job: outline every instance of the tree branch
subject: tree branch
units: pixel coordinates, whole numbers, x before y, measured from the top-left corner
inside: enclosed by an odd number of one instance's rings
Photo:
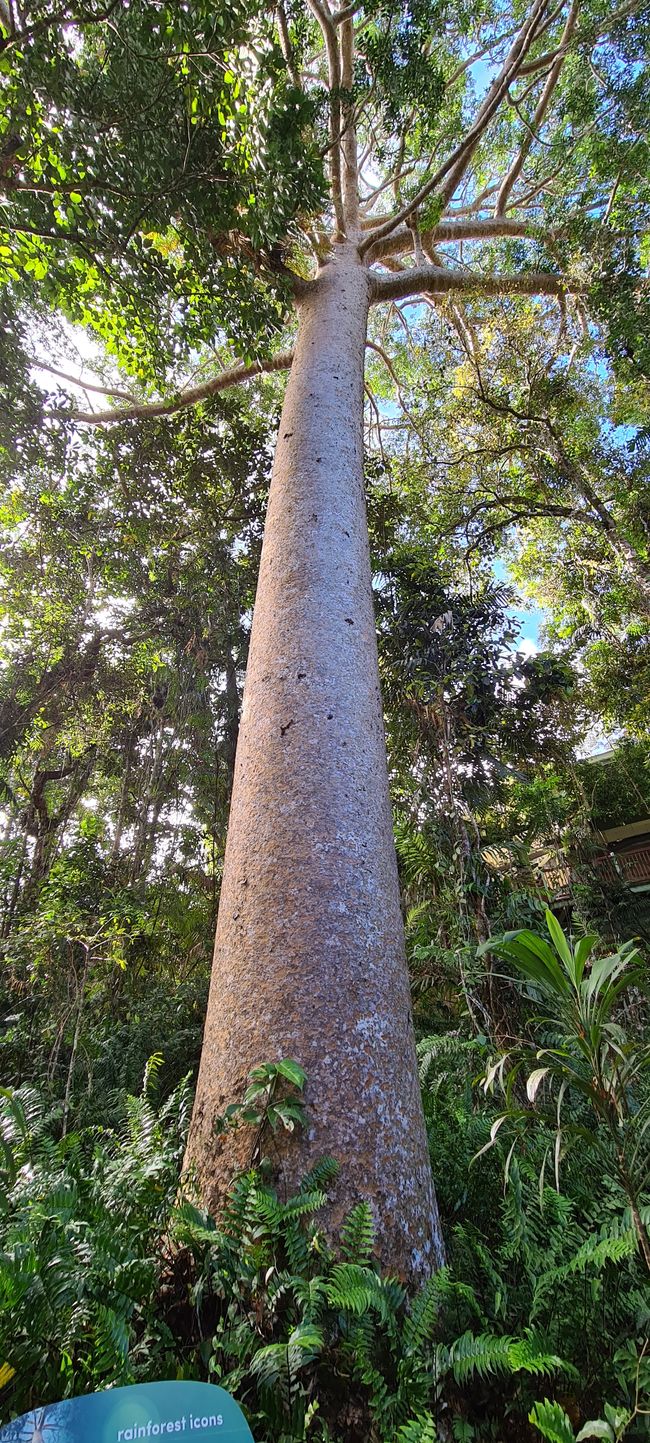
[[[48,372],[74,385],[84,391],[90,391],[120,399],[131,405],[135,403],[132,394],[118,388],[113,388],[91,383],[65,372],[42,360],[35,357],[28,357],[29,363],[36,369]]]
[[[107,6],[93,15],[70,15],[63,10],[54,13],[50,16],[44,17],[31,26],[19,30],[15,29],[5,38],[0,37],[0,52],[10,46],[18,43],[24,44],[32,40],[40,33],[57,25],[64,25],[71,28],[98,24],[108,19],[120,3],[120,0],[112,0]]]
[[[341,122],[340,88],[341,84],[340,63],[338,40],[331,16],[320,0],[307,0],[308,5],[318,22],[324,39],[327,54],[330,98],[329,129],[330,177],[337,230],[342,238],[346,233],[342,191],[340,138]]]
[[[401,211],[396,213],[367,237],[361,248],[362,253],[392,233],[402,222],[406,222],[411,215],[440,185],[441,181],[448,177],[441,193],[444,205],[450,200],[483,133],[502,101],[509,85],[514,78],[533,39],[537,22],[548,0],[533,0],[533,4],[499,72],[479,110],[475,120],[463,139],[438,170]]]
[[[355,0],[355,3],[352,3],[337,11],[333,17],[333,24],[337,26],[352,18],[363,6],[363,0]]]
[[[529,222],[502,217],[491,217],[487,219],[442,221],[431,230],[422,233],[423,245],[445,242],[451,243],[465,240],[484,240],[508,237],[544,237],[545,231]],[[413,249],[412,231],[405,225],[372,247],[369,258],[371,263]]]
[[[293,352],[283,352],[265,361],[255,362],[246,366],[238,365],[228,369],[203,384],[180,393],[167,401],[147,403],[135,403],[106,411],[90,412],[59,412],[55,414],[75,421],[95,425],[113,424],[136,419],[146,419],[173,414],[196,404],[222,391],[263,374],[289,369],[293,359]]]
[[[341,25],[341,85],[345,95],[341,109],[342,127],[343,187],[343,205],[346,230],[356,231],[359,226],[359,183],[356,127],[352,97],[354,78],[354,27],[352,19],[348,18]]]
[[[495,217],[503,216],[511,192],[521,173],[535,137],[542,124],[555,89],[559,80],[568,43],[575,28],[579,6],[579,0],[573,0],[560,41],[560,52],[548,76],[533,116],[532,126],[521,142],[518,154],[504,179],[498,194],[495,209]]]
[[[467,135],[463,152],[448,177],[442,192],[443,206],[447,205],[456,191],[482,135],[499,107],[538,33],[540,20],[548,0],[535,0],[508,53],[501,70],[489,90],[478,113],[475,124],[476,134],[470,141],[471,131]]]
[[[601,36],[608,33],[619,21],[636,12],[642,7],[643,0],[628,0],[627,4],[612,12],[604,25],[587,26],[573,35],[573,46],[586,42],[593,42]],[[519,72],[520,76],[532,74],[554,62],[563,52],[559,46],[537,58],[531,60],[522,65]]]
[[[276,13],[280,43],[290,79],[296,89],[301,89],[300,77],[296,68],[293,53],[286,14],[282,0],[278,0],[276,7]]]
[[[422,294],[442,294],[455,291],[468,293],[472,292],[495,296],[511,294],[532,295],[558,295],[579,290],[578,283],[566,277],[549,273],[537,272],[509,275],[482,274],[449,270],[442,267],[432,265],[416,267],[387,277],[371,274],[371,304]]]

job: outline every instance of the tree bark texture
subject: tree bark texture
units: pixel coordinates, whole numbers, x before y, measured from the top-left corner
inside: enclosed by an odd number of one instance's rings
[[[304,1131],[276,1139],[280,1191],[293,1188],[307,1169],[326,1154],[336,1157],[342,1168],[326,1225],[333,1236],[352,1204],[366,1197],[373,1207],[378,1231],[378,1252],[384,1264],[415,1283],[442,1262],[443,1252],[419,1090],[389,797],[363,480],[363,372],[370,279],[353,246],[338,246],[311,294],[301,302],[299,336],[282,414],[272,480],[242,710],[208,1014],[186,1165],[194,1168],[204,1202],[217,1214],[234,1172],[250,1163],[251,1139],[240,1132],[216,1139],[213,1119],[244,1092],[253,1065],[292,1056],[307,1072],[308,1123]]]

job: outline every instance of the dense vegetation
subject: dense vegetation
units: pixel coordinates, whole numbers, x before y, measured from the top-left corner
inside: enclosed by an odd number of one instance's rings
[[[547,889],[534,861],[540,838],[576,857],[570,923],[576,937],[596,929],[598,957],[648,926],[632,893],[589,872],[596,826],[640,811],[649,752],[643,733],[620,750],[606,774],[575,760],[575,744],[598,714],[589,702],[591,679],[574,667],[574,640],[531,657],[516,651],[511,592],[487,577],[468,595],[446,550],[431,563],[431,522],[398,478],[368,458],[379,620],[396,820],[426,1114],[449,1260],[409,1313],[400,1286],[373,1271],[371,1217],[351,1216],[341,1254],[333,1256],[318,1227],[320,1207],[337,1171],[326,1162],[295,1199],[279,1201],[263,1168],[241,1179],[221,1227],[178,1194],[178,1176],[200,1043],[265,480],[265,405],[274,414],[273,391],[255,409],[214,407],[213,475],[198,497],[191,483],[195,430],[191,420],[121,440],[118,472],[112,437],[50,493],[29,457],[20,475],[20,505],[2,561],[9,616],[4,635],[3,1066],[2,1357],[14,1371],[3,1392],[5,1416],[39,1402],[107,1384],[177,1375],[221,1380],[245,1404],[256,1439],[404,1439],[522,1437],[533,1405],[550,1438],[570,1439],[590,1417],[643,1437],[648,1307],[647,1272],[616,1155],[607,1150],[608,1123],[581,1085],[564,1096],[560,1141],[549,1083],[527,1103],[525,1080],[544,1046],[580,1057],[578,1024],[556,1014],[534,975],[522,980],[486,936],[525,924],[544,936]],[[631,960],[628,986],[603,1020],[631,1068],[620,1084],[633,1110],[647,1098],[643,976]],[[640,1141],[634,1207],[648,1226],[647,1131]],[[493,1065],[507,1051],[511,1117],[490,1134],[505,1113]],[[190,549],[177,517],[202,507]]]
[[[458,290],[372,312],[366,373],[365,472],[392,801],[424,1109],[448,1261],[415,1298],[377,1262],[372,1209],[358,1203],[334,1245],[322,1220],[341,1180],[339,1160],[324,1158],[287,1197],[273,1174],[279,1140],[310,1122],[299,1062],[266,1058],[219,1126],[244,1136],[248,1160],[221,1219],[210,1217],[181,1168],[201,1044],[271,460],[292,336],[291,294],[327,251],[326,157],[337,224],[336,125],[355,126],[376,155],[363,181],[371,210],[380,162],[399,210],[429,184],[433,155],[455,143],[489,87],[524,6],[364,5],[351,84],[328,82],[317,15],[322,6],[168,6],[144,0],[58,11],[0,1],[0,246],[2,337],[0,628],[0,1403],[3,1421],[35,1405],[104,1386],[169,1377],[217,1380],[242,1402],[257,1443],[413,1443],[643,1438],[650,1434],[650,1143],[649,894],[631,888],[619,868],[601,865],[606,830],[650,817],[648,383],[647,9],[594,4],[539,11],[526,62],[479,136],[457,200],[458,215],[487,226],[479,251],[437,228],[449,197],[439,189],[405,218],[416,265],[464,276]],[[520,648],[524,603],[543,609],[543,642]],[[492,231],[479,203],[497,173],[509,182]],[[124,405],[131,419],[95,426],[91,400]],[[224,367],[265,371],[232,391],[220,386]],[[387,243],[384,282],[409,270]],[[615,743],[607,765],[585,759],[597,740]]]

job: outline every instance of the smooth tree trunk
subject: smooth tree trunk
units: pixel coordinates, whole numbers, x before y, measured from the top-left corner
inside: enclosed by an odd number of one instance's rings
[[[294,1188],[306,1170],[325,1155],[342,1165],[326,1224],[333,1237],[352,1204],[365,1198],[373,1205],[381,1262],[414,1283],[442,1262],[443,1251],[419,1090],[389,797],[363,480],[363,372],[369,293],[369,277],[353,246],[340,245],[301,306],[299,332],[277,443],[244,693],[208,1011],[186,1166],[194,1171],[205,1204],[218,1213],[234,1174],[251,1162],[251,1139],[243,1131],[215,1137],[214,1119],[243,1094],[249,1070],[259,1062],[292,1057],[307,1071],[307,1127],[282,1136],[274,1153],[281,1193]]]

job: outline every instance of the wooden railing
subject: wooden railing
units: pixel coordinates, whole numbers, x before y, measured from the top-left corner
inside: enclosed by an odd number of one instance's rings
[[[618,881],[633,887],[650,883],[650,844],[645,844],[638,847],[597,855],[592,860],[593,870],[606,882],[614,883]],[[572,873],[569,863],[558,858],[557,862],[541,867],[540,873],[545,886],[554,895],[569,894],[571,887]]]
[[[607,881],[621,880],[632,886],[650,883],[650,845],[646,844],[637,848],[616,852],[611,855],[601,856],[594,859],[595,870]]]

